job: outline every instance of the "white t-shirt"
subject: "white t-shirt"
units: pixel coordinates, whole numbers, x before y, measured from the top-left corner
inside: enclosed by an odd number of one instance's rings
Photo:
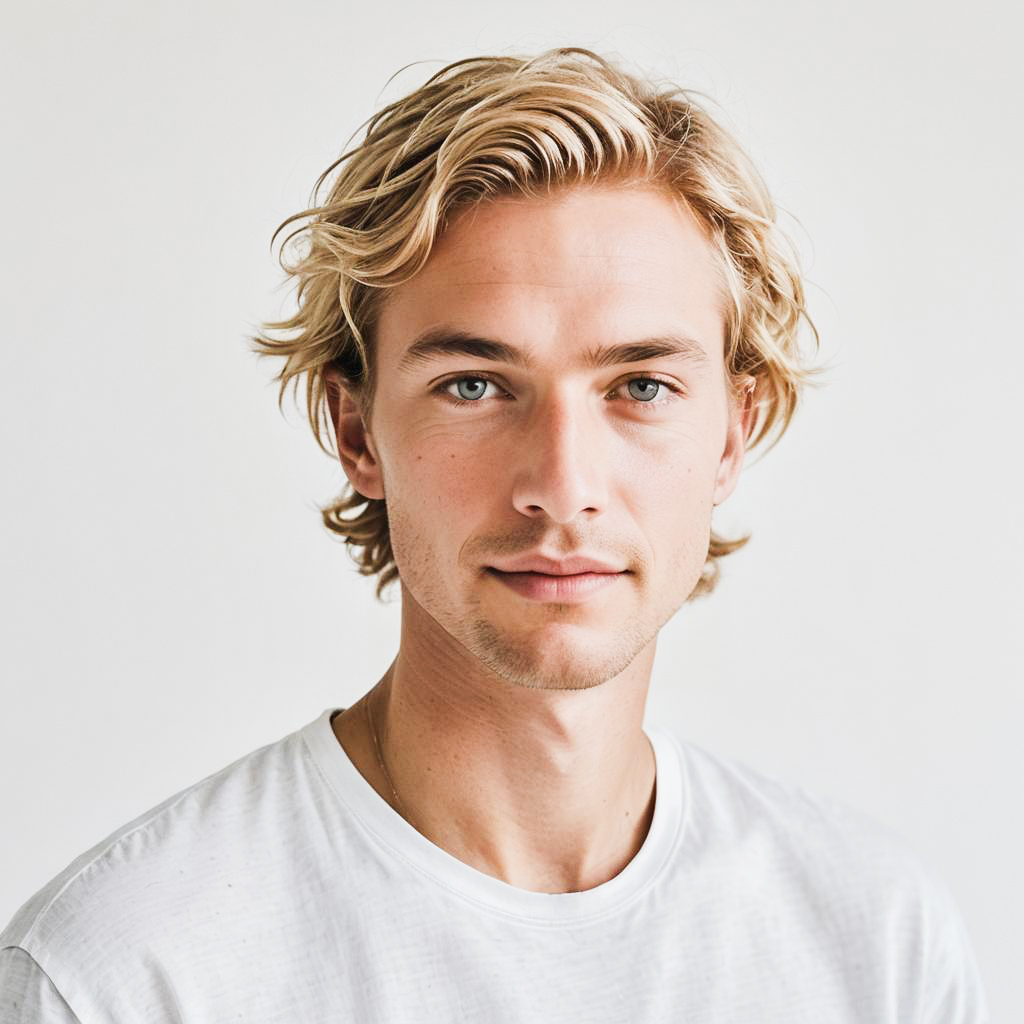
[[[816,798],[659,730],[647,731],[656,756],[656,801],[650,832],[635,858],[612,880],[584,892],[545,894],[519,889],[465,865],[414,830],[364,780],[332,733],[330,709],[303,728],[250,754],[143,814],[73,862],[21,909],[0,936],[0,1024],[87,1024],[395,1022],[673,1022],[728,1024],[947,1024],[988,1021],[982,989],[961,920],[947,890],[894,835],[849,809]]]

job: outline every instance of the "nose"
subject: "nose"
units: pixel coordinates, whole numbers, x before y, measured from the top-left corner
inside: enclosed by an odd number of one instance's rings
[[[513,503],[518,512],[533,518],[546,516],[558,523],[569,523],[578,516],[593,517],[605,509],[607,502],[606,468],[600,419],[583,396],[552,393],[537,401],[515,452],[508,453],[514,470]]]

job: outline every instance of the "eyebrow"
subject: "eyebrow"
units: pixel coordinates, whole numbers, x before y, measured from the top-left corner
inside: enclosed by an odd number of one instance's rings
[[[530,366],[530,359],[522,349],[504,342],[480,337],[471,333],[446,327],[437,327],[425,331],[409,347],[400,361],[399,370],[407,370],[414,366],[447,356],[458,355],[498,362],[524,368]],[[706,367],[710,361],[707,352],[696,340],[685,336],[670,334],[635,341],[588,349],[584,354],[583,363],[587,368],[602,368],[666,357],[683,359],[699,367]]]

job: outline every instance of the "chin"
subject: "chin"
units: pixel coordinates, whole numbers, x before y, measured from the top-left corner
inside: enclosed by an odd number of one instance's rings
[[[488,620],[477,620],[464,646],[493,673],[511,684],[529,689],[578,690],[593,688],[614,679],[626,670],[651,639],[634,630],[622,632],[602,644],[596,644],[588,631],[565,626],[535,630],[527,637],[514,638],[498,630]]]

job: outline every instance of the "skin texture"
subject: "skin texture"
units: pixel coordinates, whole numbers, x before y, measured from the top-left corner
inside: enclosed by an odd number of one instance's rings
[[[368,425],[339,378],[330,378],[330,403],[342,466],[357,491],[386,501],[402,596],[401,646],[394,662],[370,693],[334,720],[337,739],[372,786],[425,836],[471,866],[522,888],[548,892],[585,890],[613,877],[634,857],[649,829],[655,796],[654,758],[641,726],[658,632],[692,592],[706,559],[712,508],[733,492],[751,423],[750,402],[732,399],[723,362],[724,323],[721,281],[709,243],[690,211],[648,186],[602,185],[563,189],[549,198],[492,200],[461,212],[438,241],[424,269],[389,293],[376,333],[377,383]],[[584,600],[530,599],[503,583],[490,569],[526,554],[593,556],[621,573]],[[526,365],[455,353],[403,365],[403,356],[421,333],[443,326],[512,345]],[[613,365],[587,365],[590,349],[667,335],[687,337],[703,360],[669,355]],[[364,705],[371,704],[393,788],[378,766]]]

